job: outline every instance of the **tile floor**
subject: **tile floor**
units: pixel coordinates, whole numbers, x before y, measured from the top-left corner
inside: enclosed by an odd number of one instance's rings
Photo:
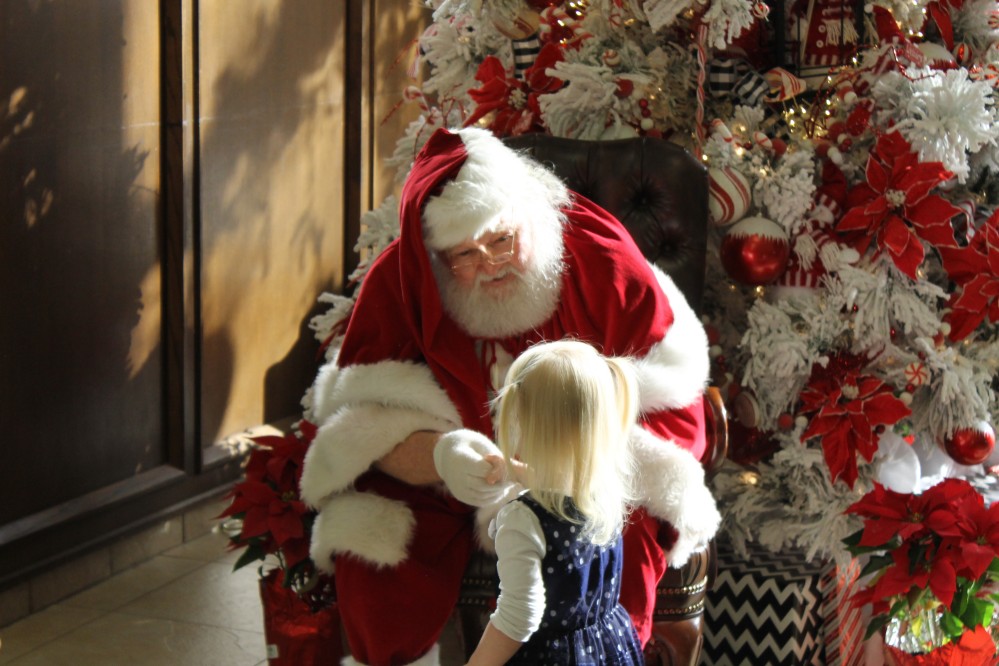
[[[12,624],[0,628],[0,665],[32,666],[267,666],[266,649],[255,565],[232,572],[232,567],[239,554],[226,552],[226,537],[217,531],[188,541]],[[441,639],[441,666],[463,665],[457,626],[449,625]]]
[[[232,571],[232,566],[238,554],[225,552],[225,536],[211,533],[171,549],[0,630],[0,664],[23,666],[106,666],[157,665],[254,666],[267,663],[256,567]]]

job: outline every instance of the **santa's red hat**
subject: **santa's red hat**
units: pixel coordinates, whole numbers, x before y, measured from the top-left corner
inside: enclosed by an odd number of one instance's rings
[[[414,198],[422,205],[423,236],[428,247],[437,250],[451,248],[469,238],[476,238],[507,223],[537,217],[538,210],[557,211],[567,203],[568,195],[563,184],[548,171],[532,160],[508,147],[488,130],[470,127],[454,131],[438,130],[429,140],[422,153],[423,160],[439,160],[440,164],[429,170],[438,174],[438,187],[432,191],[424,191]]]

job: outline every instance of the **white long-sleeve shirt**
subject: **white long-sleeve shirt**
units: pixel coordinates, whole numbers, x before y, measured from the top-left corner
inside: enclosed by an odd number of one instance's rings
[[[524,642],[540,627],[546,603],[545,592],[541,569],[542,561],[546,551],[546,542],[539,520],[533,511],[523,502],[512,501],[500,510],[490,530],[494,539],[498,562],[497,566],[500,582],[500,594],[497,600],[497,607],[490,619],[496,628],[512,639]]]

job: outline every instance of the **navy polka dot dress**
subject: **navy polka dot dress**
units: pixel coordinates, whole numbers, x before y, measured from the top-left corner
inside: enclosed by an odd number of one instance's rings
[[[576,665],[611,666],[638,666],[644,663],[636,632],[628,615],[619,602],[620,578],[622,567],[622,541],[620,537],[605,546],[598,546],[579,538],[580,528],[549,513],[526,494],[517,499],[528,505],[538,518],[545,538],[547,550],[542,561],[542,578],[545,586],[546,606],[540,627],[507,663],[562,666]]]

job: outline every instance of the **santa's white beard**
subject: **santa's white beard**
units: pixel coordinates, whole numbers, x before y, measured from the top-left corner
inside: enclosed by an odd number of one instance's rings
[[[446,269],[439,271],[437,277],[444,309],[468,334],[478,338],[502,338],[526,332],[542,324],[553,315],[559,299],[563,266],[560,252],[546,261],[533,261],[522,273],[509,265],[492,276],[478,276],[473,286],[461,286]],[[482,283],[499,278],[512,273],[514,278],[507,284],[497,287],[483,287]]]

